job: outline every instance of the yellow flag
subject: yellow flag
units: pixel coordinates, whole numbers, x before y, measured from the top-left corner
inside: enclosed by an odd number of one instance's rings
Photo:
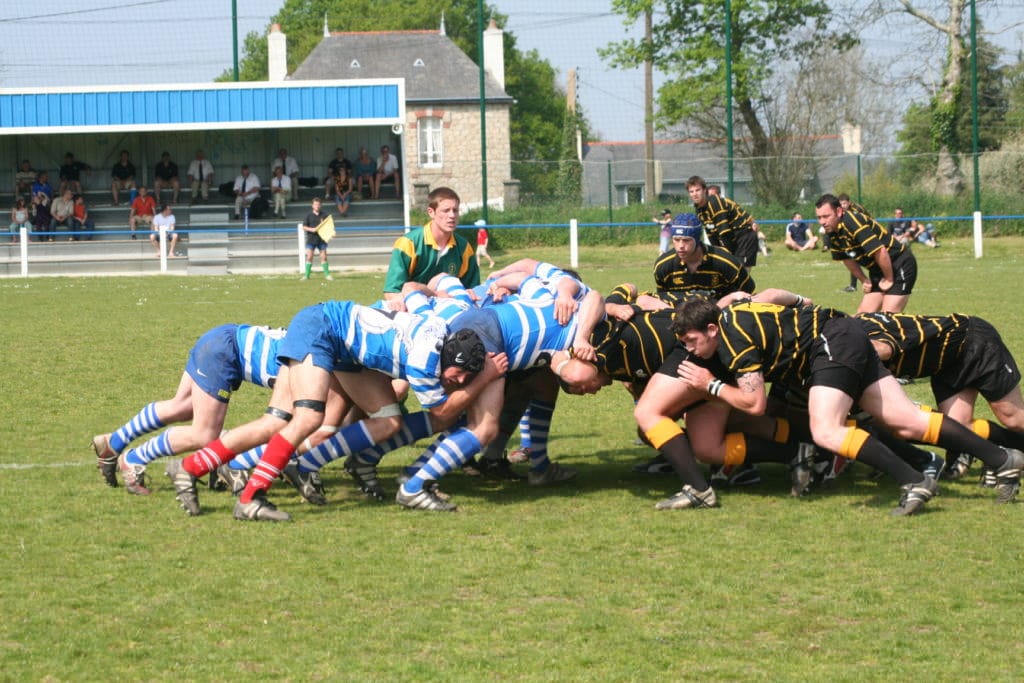
[[[330,213],[318,226],[316,232],[325,242],[329,242],[335,235],[335,229],[333,217]]]

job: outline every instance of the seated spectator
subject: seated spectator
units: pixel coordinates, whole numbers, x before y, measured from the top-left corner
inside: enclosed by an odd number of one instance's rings
[[[135,168],[129,159],[129,152],[123,149],[120,153],[119,160],[113,167],[111,172],[112,182],[111,188],[113,201],[112,206],[120,206],[119,197],[120,190],[126,190],[130,191],[136,188],[134,179],[135,173]]]
[[[214,180],[214,169],[210,161],[205,159],[204,153],[201,149],[196,151],[195,158],[191,161],[188,169],[187,176],[191,190],[191,199],[190,204],[195,204],[198,200],[200,193],[204,202],[208,202],[209,190]]]
[[[89,216],[88,210],[85,204],[85,200],[83,194],[78,194],[73,197],[74,205],[72,220],[72,227],[75,232],[88,234],[80,235],[80,239],[92,241],[92,233],[95,228],[94,222]]]
[[[154,198],[148,194],[148,189],[144,186],[138,187],[138,194],[131,204],[129,219],[129,225],[131,232],[131,239],[136,240],[136,228],[140,223],[149,226],[153,225],[152,224],[156,207]]]
[[[343,148],[335,148],[335,157],[328,163],[327,174],[323,180],[325,187],[325,198],[330,199],[332,193],[337,185],[337,180],[340,176],[343,170],[347,170],[351,176],[353,168],[352,163],[345,157]]]
[[[171,204],[177,204],[179,198],[180,186],[178,166],[172,161],[169,153],[164,151],[161,156],[161,160],[156,166],[154,170],[154,179],[153,183],[154,191],[154,201],[160,201],[163,188],[172,188],[172,195]]]
[[[356,186],[356,194],[363,198],[363,182],[366,181],[371,197],[375,196],[374,183],[377,165],[365,147],[361,147],[353,169]]]
[[[49,229],[49,233],[55,233],[58,227],[64,228],[69,231],[73,230],[72,219],[74,211],[74,205],[73,194],[70,189],[65,189],[63,193],[56,199],[53,200],[50,207],[51,217]],[[69,235],[69,241],[75,241],[75,235]]]
[[[291,182],[291,199],[298,199],[298,179],[300,170],[296,160],[289,156],[285,148],[280,148],[278,155],[273,161],[271,166],[272,174],[278,167],[282,167],[286,176],[288,176]]]
[[[755,221],[750,228],[756,234],[758,245],[758,250],[761,255],[767,256],[771,253],[767,245],[767,236],[760,228],[758,224]]]
[[[15,175],[15,195],[20,196],[30,194],[32,185],[37,179],[37,173],[32,167],[28,159],[21,161],[19,169]]]
[[[14,206],[11,211],[11,216],[10,231],[12,234],[11,242],[18,243],[21,228],[25,228],[30,234],[32,227],[29,218],[29,211],[25,201],[22,197],[17,197]]]
[[[64,158],[64,162],[59,169],[59,191],[62,195],[65,190],[69,189],[75,194],[82,194],[82,187],[80,176],[82,171],[90,170],[90,166],[80,161],[76,160],[71,152],[67,152]]]
[[[917,226],[915,221],[904,218],[904,211],[901,207],[897,207],[894,212],[894,219],[889,222],[889,229],[897,241],[907,245],[913,241]]]
[[[336,177],[335,184],[336,189],[335,200],[338,211],[340,216],[344,216],[347,212],[349,208],[352,196],[352,182],[351,171],[345,168],[341,168],[339,177]]]
[[[36,181],[31,185],[31,195],[30,212],[33,217],[33,223],[36,232],[46,234],[50,232],[50,224],[51,216],[49,207],[52,199],[53,190],[48,180],[48,173],[43,171],[38,173]],[[45,237],[40,236],[40,241],[53,241],[52,235]]]
[[[931,248],[935,248],[939,246],[937,242],[936,233],[933,223],[921,224],[923,223],[916,223],[911,238]]]
[[[236,177],[233,188],[236,197],[235,202],[235,207],[234,218],[239,219],[243,209],[249,207],[251,204],[259,195],[261,187],[259,178],[254,174],[251,173],[247,165],[242,165],[240,175]]]
[[[179,236],[175,231],[176,220],[169,205],[162,203],[159,213],[152,220],[152,230],[150,234],[150,240],[156,250],[158,259],[161,255],[159,237],[160,229],[165,227],[166,231],[168,244],[168,258],[175,258],[175,248],[177,244]]]
[[[792,222],[786,226],[785,241],[785,246],[789,249],[795,251],[807,251],[814,250],[817,245],[817,238],[804,222],[801,214],[795,213],[792,217]]]
[[[380,197],[380,188],[384,181],[390,178],[394,181],[396,197],[401,196],[401,180],[398,160],[395,156],[391,155],[389,147],[385,145],[381,149],[381,154],[377,160],[377,167],[374,182],[374,187],[373,198],[376,199]]]
[[[280,165],[274,168],[274,175],[271,181],[271,190],[274,206],[274,216],[281,218],[286,218],[287,199],[291,196],[292,186],[292,180],[284,172],[284,167]]]

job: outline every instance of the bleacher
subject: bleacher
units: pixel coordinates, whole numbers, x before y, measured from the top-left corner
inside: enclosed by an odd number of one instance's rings
[[[299,189],[299,199],[289,202],[285,219],[273,217],[272,211],[260,219],[233,220],[234,201],[211,188],[209,200],[191,205],[190,189],[182,187],[178,204],[173,207],[179,239],[175,258],[167,260],[168,273],[196,274],[298,272],[299,243],[296,227],[309,211],[311,197],[323,195],[323,186]],[[161,262],[149,241],[149,230],[140,230],[133,241],[128,226],[127,192],[122,194],[120,207],[112,207],[109,187],[95,188],[107,182],[110,173],[93,171],[83,174],[86,203],[96,231],[90,236],[78,234],[75,242],[67,231],[54,233],[55,242],[28,242],[29,275],[75,275],[160,274]],[[387,267],[393,240],[403,232],[404,209],[402,200],[388,193],[378,200],[355,198],[345,217],[339,219],[332,201],[325,204],[335,215],[336,235],[329,246],[332,269]],[[22,275],[21,248],[9,235],[0,239],[0,277],[16,277]],[[9,215],[14,203],[13,191],[0,192],[4,233],[10,223]],[[170,202],[171,191],[163,190],[163,201]],[[57,192],[56,173],[51,172],[51,183]]]

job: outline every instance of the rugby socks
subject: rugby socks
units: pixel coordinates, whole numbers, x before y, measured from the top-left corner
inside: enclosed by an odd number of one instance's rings
[[[427,411],[404,414],[402,425],[398,433],[387,441],[374,445],[355,453],[354,457],[362,464],[371,465],[377,465],[384,455],[401,447],[413,444],[420,439],[429,436],[434,432]]]
[[[174,451],[170,444],[170,432],[173,430],[168,430],[148,441],[139,447],[130,449],[124,456],[125,461],[131,464],[145,466],[158,458],[173,455]]]
[[[329,276],[329,265],[326,261],[321,264],[323,274],[325,277]]]
[[[948,451],[965,452],[982,461],[987,467],[997,471],[1006,462],[1008,455],[1003,449],[993,443],[982,438],[958,422],[940,413],[933,412],[928,414],[929,426],[921,440],[926,443],[938,445]]]
[[[120,454],[128,444],[141,436],[159,429],[165,426],[164,422],[157,416],[156,401],[144,407],[141,411],[120,428],[111,434],[109,441],[110,446],[116,453]]]
[[[550,463],[547,453],[547,446],[553,412],[556,406],[552,403],[534,400],[526,412],[529,416],[529,439],[530,449],[529,454],[530,470],[534,472],[544,472]]]
[[[289,441],[279,434],[275,434],[267,444],[264,454],[239,497],[239,501],[243,504],[250,503],[257,492],[269,490],[275,480],[280,476],[283,469],[290,459],[295,449]]]
[[[405,474],[409,477],[413,476],[429,461],[433,458],[437,450],[444,440],[450,436],[455,429],[451,429],[439,434],[433,442],[408,466],[403,469]]]
[[[246,470],[251,469],[256,466],[262,457],[265,450],[265,445],[260,445],[234,457],[227,463],[231,469],[242,470]]]
[[[697,491],[706,491],[710,486],[705,478],[701,468],[698,464],[685,434],[676,422],[666,417],[660,421],[653,427],[645,432],[647,439],[666,459],[671,465],[684,484],[692,485]]]
[[[217,439],[206,446],[183,459],[182,464],[183,469],[196,477],[202,477],[234,457],[236,453],[224,445],[221,440]]]
[[[847,427],[845,436],[838,452],[840,456],[866,464],[889,475],[900,485],[922,482],[922,474],[900,458],[879,439],[863,429],[852,427]]]
[[[789,464],[798,453],[799,443],[781,443],[774,441],[770,441],[741,433],[730,433],[725,435],[725,466],[736,466],[746,463],[754,464],[770,462],[774,463]]]
[[[973,421],[971,426],[973,432],[982,438],[990,441],[998,445],[1013,448],[1019,450],[1024,450],[1024,434],[1006,428],[991,421],[978,419]]]
[[[373,442],[363,420],[345,427],[324,441],[297,458],[297,464],[300,470],[304,472],[318,471],[327,464],[342,457],[351,455],[372,446]]]
[[[435,453],[402,487],[407,494],[414,494],[420,492],[427,481],[432,480],[436,481],[449,472],[460,467],[481,450],[482,444],[473,432],[465,428],[461,428],[454,431],[438,445]]]
[[[520,419],[519,424],[519,428],[520,442],[519,447],[522,449],[531,449],[531,433],[530,429],[531,419],[531,409],[529,406]]]
[[[310,262],[306,262],[304,268],[304,278],[309,279],[311,273],[312,267],[312,263]]]

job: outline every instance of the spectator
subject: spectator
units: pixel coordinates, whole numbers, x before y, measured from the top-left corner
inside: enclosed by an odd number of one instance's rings
[[[236,177],[233,188],[236,196],[234,218],[239,219],[243,209],[249,207],[254,200],[260,196],[261,183],[259,179],[256,175],[251,173],[247,165],[242,165],[240,175]]]
[[[21,162],[19,169],[15,175],[15,195],[18,196],[31,192],[32,185],[37,179],[37,173],[32,167],[28,159],[26,159]]]
[[[24,199],[19,196],[16,198],[15,205],[11,211],[11,216],[10,231],[12,235],[11,241],[18,244],[20,231],[24,227],[30,234],[32,227],[29,221],[29,212]]]
[[[810,251],[815,249],[817,245],[817,237],[810,231],[801,214],[795,213],[792,217],[792,221],[786,226],[785,241],[785,246],[789,249],[795,251]]]
[[[51,213],[49,208],[53,192],[48,180],[48,174],[45,170],[38,173],[36,181],[31,186],[31,206],[30,210],[33,216],[33,223],[36,232],[46,234],[50,232]],[[46,239],[40,236],[40,241],[53,241],[53,236],[47,235]]]
[[[50,208],[51,216],[49,228],[49,233],[55,233],[58,227],[62,227],[69,231],[73,230],[72,221],[74,207],[73,192],[69,189],[65,189],[63,193],[56,199],[52,203]],[[75,241],[75,235],[69,235],[69,241]]]
[[[911,237],[919,242],[924,244],[930,248],[935,248],[939,246],[937,242],[935,229],[932,223],[923,224],[915,222],[914,231]]]
[[[380,189],[383,182],[389,178],[393,179],[396,197],[401,197],[401,179],[398,160],[396,157],[390,154],[390,148],[386,145],[381,147],[381,154],[377,160],[377,167],[374,179],[374,198],[380,198]]]
[[[80,161],[76,160],[71,152],[67,152],[64,158],[64,162],[59,169],[59,181],[60,179],[59,191],[62,195],[66,189],[70,189],[74,194],[82,194],[82,187],[80,176],[82,171],[90,170],[90,166]]]
[[[291,197],[293,200],[298,198],[298,179],[300,170],[296,160],[290,156],[285,148],[281,148],[278,153],[278,157],[273,160],[271,167],[272,173],[279,167],[283,168],[285,175],[289,177],[291,184]]]
[[[723,196],[722,194],[721,185],[713,184],[708,186],[707,190],[709,195],[714,196]]]
[[[274,175],[271,182],[271,191],[274,203],[274,213],[276,217],[285,218],[287,205],[287,201],[292,191],[292,179],[288,176],[284,175],[284,169],[280,164],[274,168]]]
[[[485,258],[489,261],[489,267],[493,269],[495,264],[488,252],[489,236],[485,221],[481,219],[474,223],[478,227],[477,238],[476,261],[479,269],[481,256]]]
[[[140,223],[151,226],[156,208],[155,201],[145,186],[138,187],[138,194],[131,204],[129,219],[129,225],[131,232],[131,239],[136,240],[136,227]]]
[[[311,202],[311,212],[307,214],[303,224],[303,229],[306,233],[306,244],[304,273],[300,279],[309,281],[312,268],[312,263],[315,250],[319,250],[321,267],[325,280],[329,281],[334,280],[329,272],[328,255],[328,243],[318,234],[318,229],[321,223],[328,218],[330,214],[321,211],[322,203],[321,198],[315,196]]]
[[[179,199],[180,189],[179,172],[177,164],[172,161],[169,153],[164,151],[161,156],[161,160],[156,166],[154,170],[154,201],[160,201],[163,188],[168,187],[173,190],[171,204],[177,204]]]
[[[760,228],[758,224],[754,222],[751,227],[752,231],[756,234],[759,253],[764,256],[769,256],[770,251],[767,245],[767,236]]]
[[[668,251],[671,240],[671,227],[673,219],[673,215],[670,209],[664,208],[660,217],[655,216],[651,219],[660,226],[658,251],[659,255]]]
[[[75,232],[82,233],[81,239],[92,241],[92,232],[95,228],[94,221],[89,217],[88,210],[85,204],[84,195],[78,194],[73,197],[74,205],[72,220],[72,227]]]
[[[340,216],[346,215],[352,198],[352,179],[350,170],[344,167],[340,169],[340,174],[335,181],[335,201]]]
[[[131,190],[135,189],[135,168],[129,159],[129,152],[123,149],[120,153],[119,160],[113,167],[111,172],[112,182],[111,188],[113,203],[115,207],[120,205],[119,198],[119,194],[120,190]]]
[[[353,164],[345,157],[343,148],[339,147],[334,152],[335,156],[328,164],[327,174],[323,181],[325,185],[325,198],[330,200],[332,192],[338,185],[338,181],[342,176],[342,171],[348,171],[350,177],[353,170]]]
[[[156,250],[158,259],[161,254],[159,237],[160,229],[165,228],[167,232],[168,248],[168,258],[175,258],[175,250],[178,240],[178,235],[175,231],[175,225],[176,221],[171,208],[168,204],[162,204],[159,213],[152,218],[152,230],[150,234],[150,240]]]
[[[897,207],[894,212],[894,220],[889,222],[889,230],[898,241],[904,244],[912,243],[916,231],[916,221],[904,218],[904,211],[901,207]]]
[[[191,199],[190,204],[195,204],[198,199],[200,192],[204,202],[208,202],[209,188],[213,184],[214,174],[214,169],[210,161],[205,159],[203,150],[196,150],[195,158],[191,161],[188,169],[187,176],[191,190]]]
[[[374,194],[374,180],[377,166],[365,147],[361,147],[357,158],[354,164],[354,178],[356,185],[355,191],[361,198],[365,198],[363,191],[363,183],[365,179],[370,191],[372,197]]]

